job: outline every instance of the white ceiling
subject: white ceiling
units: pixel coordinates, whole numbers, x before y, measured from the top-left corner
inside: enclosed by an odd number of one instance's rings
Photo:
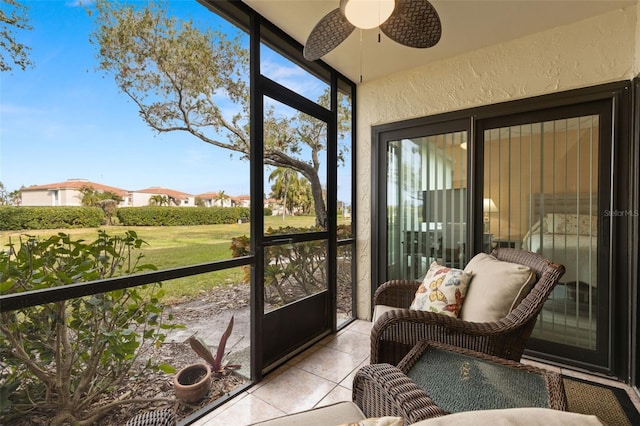
[[[381,42],[378,44],[378,30],[356,30],[341,44],[321,59],[355,82],[373,80],[382,76],[484,47],[581,20],[613,10],[635,4],[637,0],[430,0],[440,16],[442,24],[442,38],[436,46],[426,49],[413,49],[398,44],[381,34]],[[314,26],[323,16],[339,6],[339,0],[243,0],[251,7],[291,36],[303,45]]]

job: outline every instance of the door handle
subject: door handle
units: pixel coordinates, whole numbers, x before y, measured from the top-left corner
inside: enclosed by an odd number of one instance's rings
[[[293,238],[283,238],[281,239],[275,239],[264,243],[264,245],[268,245],[285,244],[290,244],[294,242]]]

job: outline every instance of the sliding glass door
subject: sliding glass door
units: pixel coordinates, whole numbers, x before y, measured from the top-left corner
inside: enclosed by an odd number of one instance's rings
[[[433,261],[460,268],[465,264],[466,250],[467,159],[467,130],[393,139],[386,143],[386,213],[387,218],[386,273],[387,279],[421,279]]]
[[[485,229],[491,240],[491,246],[514,247],[538,253],[565,266],[566,271],[541,312],[534,330],[530,347],[559,354],[580,354],[580,360],[602,365],[607,359],[609,317],[608,243],[607,218],[601,212],[607,211],[608,195],[600,196],[600,189],[609,187],[611,131],[605,128],[611,121],[610,112],[601,101],[590,104],[560,111],[539,113],[540,118],[556,115],[551,119],[531,120],[531,115],[506,117],[500,120],[506,125],[497,126],[492,124],[483,130],[483,190]]]

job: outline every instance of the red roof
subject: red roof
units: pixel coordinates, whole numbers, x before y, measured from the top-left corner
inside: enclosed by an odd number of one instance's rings
[[[85,179],[70,179],[63,182],[40,185],[32,185],[28,187],[23,187],[19,190],[24,191],[50,190],[71,189],[79,190],[86,187],[90,187],[97,191],[110,192],[120,196],[126,196],[129,192],[129,191],[119,188],[109,186],[89,181]]]
[[[196,195],[196,197],[203,199],[217,199],[219,195],[219,192],[206,192],[208,193],[204,193]]]
[[[174,199],[178,200],[182,200],[187,199],[193,195],[179,191],[174,190],[160,187],[151,187],[149,188],[133,191],[131,192],[145,193],[154,194],[165,195]]]
[[[21,191],[53,190],[68,189],[72,189],[79,190],[85,187],[90,187],[95,190],[104,192],[108,191],[123,197],[128,195],[132,192],[165,195],[177,200],[185,200],[194,195],[179,191],[161,187],[151,187],[134,191],[127,190],[97,183],[84,179],[70,179],[66,181],[42,185],[33,185],[26,187],[22,187]],[[196,196],[203,199],[218,199],[220,192],[207,192]],[[241,195],[239,196],[227,196],[233,200],[250,200],[250,195]]]

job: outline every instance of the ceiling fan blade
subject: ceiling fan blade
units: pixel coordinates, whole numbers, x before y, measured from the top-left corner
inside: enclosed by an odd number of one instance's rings
[[[322,18],[315,26],[308,37],[307,42],[304,48],[304,55],[305,59],[312,61],[316,60],[328,53],[341,43],[352,33],[355,28],[342,14],[339,7]]]
[[[381,31],[394,41],[406,46],[416,48],[426,48],[434,46],[440,40],[442,31],[440,19],[435,9],[428,0],[396,0],[396,7],[394,11],[387,21],[380,25]]]

